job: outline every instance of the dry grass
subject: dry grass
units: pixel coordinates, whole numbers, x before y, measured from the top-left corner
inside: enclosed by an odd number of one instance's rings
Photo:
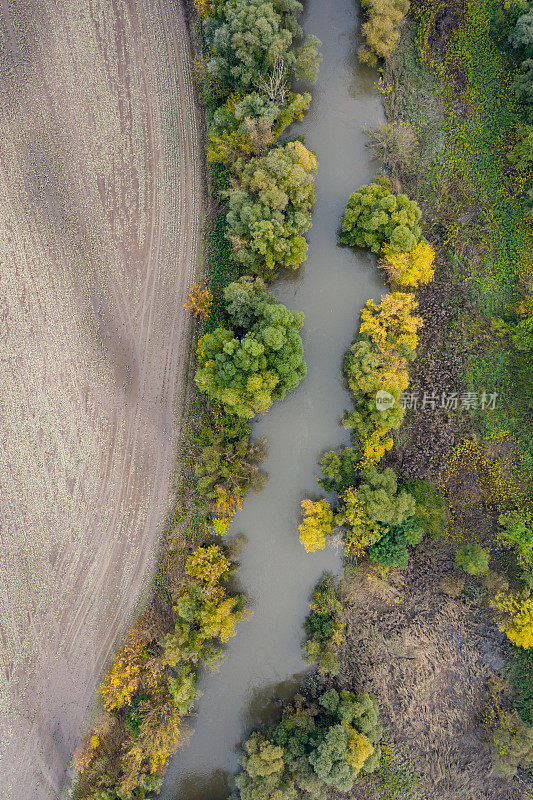
[[[454,572],[451,554],[442,549],[432,554],[428,546],[421,546],[403,576],[399,572],[388,585],[369,580],[366,573],[344,583],[346,626],[346,640],[341,653],[342,671],[339,679],[341,684],[366,689],[378,697],[387,737],[420,779],[421,797],[442,800],[525,800],[533,786],[517,779],[511,784],[492,775],[483,716],[491,703],[490,676],[503,666],[504,639],[476,601],[463,595],[455,599],[445,595],[439,588],[440,581]]]

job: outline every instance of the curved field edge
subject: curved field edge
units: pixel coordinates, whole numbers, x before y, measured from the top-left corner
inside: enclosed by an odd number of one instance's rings
[[[15,0],[3,4],[0,22],[3,55],[0,79],[3,94],[1,163],[3,268],[1,278],[2,332],[1,427],[2,459],[2,739],[0,758],[4,795],[14,799],[57,797],[66,783],[68,767],[96,681],[152,571],[166,511],[189,357],[190,317],[181,306],[197,269],[202,195],[200,131],[193,90],[191,49],[182,6],[172,0],[81,4],[23,4]]]

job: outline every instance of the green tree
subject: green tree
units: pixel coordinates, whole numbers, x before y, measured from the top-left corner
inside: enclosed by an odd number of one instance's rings
[[[207,63],[207,72],[230,89],[248,90],[261,81],[271,90],[274,96],[282,94],[293,75],[310,79],[315,78],[318,61],[317,39],[308,40],[300,49],[293,49],[293,41],[301,36],[302,32],[296,20],[303,7],[297,0],[285,0],[276,4],[270,0],[222,0],[216,7],[216,15],[203,21],[207,44],[212,56]]]
[[[306,373],[302,342],[299,332],[303,322],[303,315],[291,312],[266,290],[261,280],[244,277],[224,289],[229,327],[216,329],[202,337],[198,345],[198,366],[195,380],[199,389],[224,407],[226,411],[245,419],[269,410],[274,400],[281,399],[299,384]]]
[[[335,650],[342,640],[342,605],[336,596],[335,577],[330,573],[325,572],[315,588],[310,603],[310,612],[307,617],[305,624],[307,639],[303,646],[304,658],[308,663],[317,662],[320,671],[336,675],[340,668],[340,663]]]
[[[244,753],[241,759],[242,770],[235,780],[240,793],[241,800],[291,800],[296,797],[293,784],[286,774],[282,748],[272,743],[261,734],[255,731],[243,746]]]
[[[405,194],[395,195],[391,190],[391,183],[388,178],[381,176],[369,185],[364,185],[351,194],[341,224],[340,242],[348,245],[369,248],[374,252],[380,252],[385,244],[389,246],[391,252],[409,252],[420,241],[422,232],[418,223],[422,214],[415,201],[411,201]]]
[[[408,546],[417,544],[422,540],[424,533],[422,529],[415,524],[412,520],[409,520],[402,525],[390,526],[385,528],[382,536],[375,544],[371,545],[368,552],[370,559],[384,567],[400,568],[404,569],[407,565],[409,557],[409,551]]]
[[[310,212],[315,199],[314,176],[317,166],[317,159],[298,140],[273,148],[264,155],[236,163],[234,168],[238,175],[238,185],[229,193],[229,210],[227,214],[228,236],[233,245],[236,259],[244,265],[247,270],[271,278],[277,265],[285,267],[297,268],[306,258],[307,244],[304,235],[311,225]]]
[[[196,700],[202,694],[196,688],[198,677],[196,672],[186,665],[179,665],[175,671],[175,675],[169,679],[169,690],[177,707],[181,714],[187,714]]]
[[[489,552],[477,543],[472,543],[461,547],[457,550],[455,560],[455,566],[463,570],[471,575],[485,574],[489,568]]]
[[[344,489],[354,484],[357,474],[358,467],[360,459],[359,453],[350,447],[344,447],[337,451],[328,451],[320,458],[320,465],[323,477],[318,481],[320,486],[326,491],[335,491],[340,492]]]

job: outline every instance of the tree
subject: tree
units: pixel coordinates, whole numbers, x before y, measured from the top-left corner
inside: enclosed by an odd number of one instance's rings
[[[307,93],[300,94],[288,92],[285,100],[279,103],[269,98],[267,94],[255,91],[242,96],[232,92],[222,107],[217,108],[209,121],[208,142],[208,160],[212,163],[224,163],[232,166],[242,156],[258,155],[266,151],[289,125],[296,120],[301,120],[311,101],[311,95]]]
[[[470,575],[476,575],[486,573],[489,568],[489,552],[476,542],[471,544],[465,545],[458,549],[456,553],[455,562],[456,567],[462,569]]]
[[[229,88],[249,90],[261,79],[265,80],[280,61],[283,68],[283,81],[290,81],[293,75],[310,79],[315,78],[318,60],[317,39],[308,40],[300,49],[293,49],[293,39],[300,37],[302,32],[295,18],[302,12],[302,5],[296,0],[285,0],[281,3],[275,3],[270,0],[224,0],[216,6],[216,15],[203,21],[207,44],[212,55],[207,64],[207,72]]]
[[[510,594],[500,591],[488,602],[495,614],[496,621],[500,630],[504,631],[511,642],[517,646],[527,649],[533,647],[533,599],[528,596],[516,594]]]
[[[314,502],[305,498],[302,502],[302,507],[304,515],[303,520],[299,527],[300,535],[300,540],[307,552],[311,552],[315,550],[324,548],[327,538],[331,536],[334,530],[333,517],[333,513],[328,501],[324,499],[319,501]]]
[[[409,0],[362,0],[362,8],[366,12],[367,20],[362,26],[362,31],[367,44],[358,50],[359,60],[375,68],[379,58],[388,58],[397,45],[400,38],[399,25],[409,10]]]
[[[268,479],[259,469],[258,465],[266,456],[266,441],[260,438],[256,443],[251,441],[251,429],[246,421],[234,415],[213,412],[207,420],[203,419],[194,437],[200,450],[193,470],[198,477],[197,488],[201,495],[215,502],[217,511],[223,511],[223,507],[229,510],[236,508],[249,489],[260,492]]]
[[[402,287],[414,287],[427,284],[432,281],[434,273],[433,267],[435,254],[433,249],[427,241],[421,240],[415,245],[411,251],[395,253],[391,251],[388,245],[384,246],[382,250],[384,258],[378,265],[386,270],[391,281]]]
[[[296,797],[292,782],[286,774],[282,748],[275,745],[259,733],[255,731],[243,746],[244,753],[240,760],[243,769],[236,779],[236,784],[240,793],[241,800],[291,800]]]
[[[326,491],[335,491],[339,492],[353,484],[356,478],[359,462],[359,455],[352,447],[342,447],[339,452],[335,451],[328,451],[320,458],[320,467],[324,477],[318,481],[320,486]]]
[[[317,159],[298,140],[273,148],[264,155],[253,158],[245,162],[239,161],[233,166],[238,175],[238,185],[229,193],[229,210],[227,216],[228,236],[234,248],[235,258],[243,264],[247,270],[271,278],[277,265],[296,269],[307,256],[307,244],[304,235],[311,225],[310,214],[315,198],[314,177],[317,167]]]
[[[223,290],[230,328],[217,328],[200,339],[198,346],[198,366],[195,380],[199,389],[224,407],[226,411],[245,419],[269,410],[274,400],[281,399],[299,384],[306,373],[302,342],[298,332],[303,322],[303,315],[291,312],[266,291],[261,280],[244,277]]]
[[[415,201],[411,201],[405,194],[392,194],[390,179],[380,176],[372,184],[364,185],[350,196],[345,213],[341,221],[341,230],[340,241],[348,245],[369,248],[374,252],[380,252],[384,245],[388,245],[391,252],[402,252],[411,251],[420,240],[422,232],[418,222],[422,214]]]
[[[515,776],[519,767],[526,769],[533,767],[533,727],[524,723],[515,712],[500,712],[497,728],[494,732],[491,748],[494,772],[501,777],[509,779]]]
[[[422,529],[415,524],[411,519],[400,525],[388,526],[384,528],[380,539],[370,547],[368,552],[370,559],[384,567],[400,568],[402,569],[406,567],[409,559],[409,553],[408,546],[418,544],[422,539],[424,534]]]
[[[360,481],[357,487],[349,487],[339,497],[339,503],[335,517],[335,522],[344,528],[345,549],[355,556],[361,555],[366,549],[375,545],[391,527],[406,525],[402,530],[405,536],[408,528],[406,524],[414,515],[416,507],[414,498],[405,490],[398,487],[396,475],[391,468],[387,468],[380,473],[374,466],[361,471]],[[390,543],[391,550],[396,543],[393,536]],[[380,554],[381,550],[372,552]]]
[[[187,714],[196,700],[202,694],[196,688],[198,677],[197,673],[191,669],[188,665],[178,665],[175,671],[175,675],[169,679],[169,691],[181,715]]]
[[[316,661],[320,671],[335,675],[339,672],[340,664],[335,652],[337,646],[342,642],[342,605],[336,595],[335,579],[332,574],[325,572],[321,578],[314,590],[310,604],[310,611],[305,623],[305,628],[308,638],[303,647],[305,660],[309,663]]]
[[[379,305],[370,298],[362,310],[360,332],[368,335],[376,350],[385,362],[393,364],[396,360],[396,354],[408,359],[413,358],[418,341],[417,330],[423,326],[422,318],[413,314],[418,305],[412,293],[394,291],[382,296]]]
[[[186,562],[186,572],[193,578],[205,584],[209,587],[213,587],[218,584],[222,576],[228,572],[230,568],[230,563],[219,546],[215,545],[211,545],[207,547],[199,547],[188,558]]]

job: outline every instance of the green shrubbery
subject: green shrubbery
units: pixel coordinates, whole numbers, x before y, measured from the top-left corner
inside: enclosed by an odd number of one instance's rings
[[[314,590],[310,604],[310,612],[305,623],[307,639],[303,646],[304,658],[308,663],[316,662],[320,671],[334,675],[338,673],[340,665],[336,653],[336,649],[342,640],[342,605],[336,596],[335,577],[329,573],[324,573]]]
[[[321,798],[329,788],[349,793],[359,772],[372,772],[379,764],[382,729],[378,722],[377,702],[369,695],[331,689],[319,697],[317,704],[297,695],[294,705],[285,709],[280,723],[263,734],[255,732],[243,746],[244,753],[241,759],[242,769],[236,780],[239,797],[243,800],[293,800],[297,797]]]
[[[283,398],[287,392],[295,388],[307,373],[299,331],[303,322],[303,315],[291,312],[266,291],[262,280],[244,277],[224,289],[228,327],[220,327],[202,337],[198,345],[198,365],[196,380],[199,389],[225,408],[226,412],[247,419],[269,410],[274,400]]]
[[[409,252],[420,241],[422,233],[419,223],[421,212],[417,204],[404,194],[395,195],[391,190],[391,183],[388,178],[380,176],[371,184],[362,186],[355,192],[351,194],[341,224],[340,241],[345,244],[370,249],[378,254],[386,244],[392,252]]]
[[[271,149],[264,155],[255,157],[247,161],[237,161],[234,168],[238,176],[235,188],[229,192],[229,210],[227,214],[228,235],[234,247],[235,257],[250,272],[273,278],[275,266],[296,268],[306,259],[307,245],[304,235],[310,227],[310,213],[315,197],[313,176],[317,167],[317,158],[299,142],[295,141]]]

